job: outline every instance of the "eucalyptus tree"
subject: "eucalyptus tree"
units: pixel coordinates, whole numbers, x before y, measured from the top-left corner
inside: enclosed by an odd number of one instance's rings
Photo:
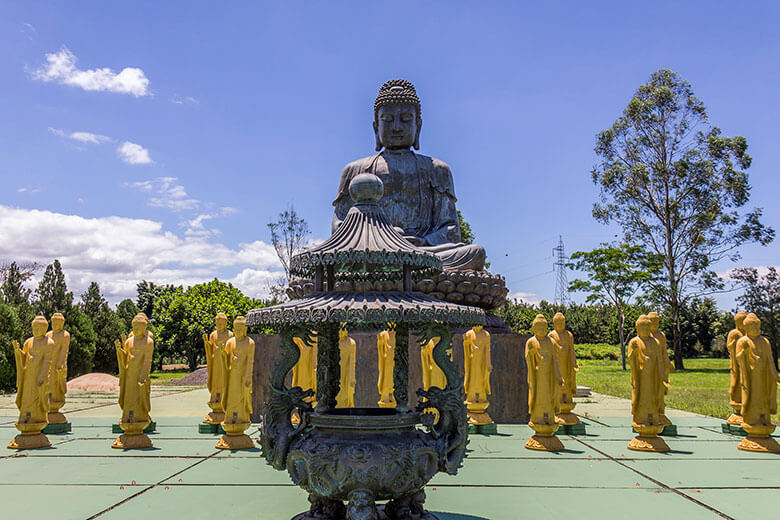
[[[774,230],[760,222],[762,212],[760,208],[747,209],[751,189],[746,171],[751,163],[746,139],[740,136],[728,137],[710,123],[705,106],[695,95],[689,83],[674,72],[662,69],[652,74],[648,83],[639,87],[623,113],[610,128],[597,134],[595,151],[600,161],[592,170],[592,180],[600,189],[600,201],[593,206],[593,217],[604,223],[616,223],[622,227],[627,242],[642,247],[663,257],[663,280],[651,283],[659,300],[669,306],[673,319],[674,362],[677,368],[683,367],[680,325],[680,308],[688,298],[724,290],[724,281],[714,272],[714,265],[722,260],[739,258],[739,246],[754,241],[766,245],[774,239]]]

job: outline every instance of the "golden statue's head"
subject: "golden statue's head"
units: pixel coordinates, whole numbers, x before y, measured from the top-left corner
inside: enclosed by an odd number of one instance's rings
[[[760,335],[761,331],[761,322],[755,313],[748,313],[744,319],[743,323],[743,327],[746,334],[751,337],[756,337]]]
[[[652,329],[652,321],[650,317],[646,315],[640,315],[635,324],[636,329],[637,333],[640,338],[647,338],[651,335]]]
[[[62,313],[56,312],[58,313],[53,314],[51,318],[51,326],[53,331],[57,332],[63,329],[65,323],[65,319]]]
[[[531,328],[535,336],[539,339],[546,337],[548,330],[548,323],[545,317],[541,314],[537,314],[537,315],[532,322]]]
[[[654,311],[647,313],[647,317],[650,321],[650,328],[651,332],[655,332],[659,330],[660,324],[660,318],[658,314]]]
[[[148,319],[144,313],[138,313],[133,319],[131,323],[133,334],[136,338],[140,338],[146,335],[148,323]]]
[[[244,338],[247,334],[247,328],[246,321],[245,317],[241,316],[237,316],[233,322],[235,338],[240,339]]]
[[[340,324],[339,333],[339,339],[343,339],[348,337],[348,331],[346,327],[346,322],[344,322]]]
[[[743,323],[747,315],[744,311],[740,311],[735,314],[734,318],[736,329],[742,331],[744,330],[743,325]]]
[[[217,331],[221,332],[226,330],[228,322],[228,319],[224,312],[219,312],[215,318],[215,322]]]
[[[558,332],[564,331],[566,326],[566,322],[564,314],[558,311],[553,317],[553,321],[554,329]]]
[[[33,336],[36,338],[44,337],[48,329],[48,322],[44,316],[38,314],[33,320],[31,324]]]

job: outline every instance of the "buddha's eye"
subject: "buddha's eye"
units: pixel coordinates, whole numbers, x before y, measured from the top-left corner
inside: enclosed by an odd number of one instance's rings
[[[402,122],[407,123],[412,121],[414,116],[413,115],[408,113],[405,113],[401,115],[401,118]]]
[[[392,122],[394,118],[393,115],[389,114],[387,114],[382,116],[382,120],[385,122]]]

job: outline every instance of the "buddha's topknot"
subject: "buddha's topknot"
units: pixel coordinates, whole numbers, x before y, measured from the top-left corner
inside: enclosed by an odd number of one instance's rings
[[[375,100],[374,106],[375,118],[380,107],[391,104],[404,103],[408,103],[414,105],[417,110],[417,118],[420,119],[421,115],[421,105],[414,86],[411,82],[403,79],[391,79],[382,85]]]

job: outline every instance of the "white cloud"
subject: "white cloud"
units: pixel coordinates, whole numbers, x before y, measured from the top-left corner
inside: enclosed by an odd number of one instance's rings
[[[507,300],[511,301],[516,300],[526,303],[535,305],[541,303],[541,298],[538,294],[534,293],[518,291],[511,291],[507,296]]]
[[[125,183],[125,187],[136,189],[151,194],[147,201],[147,205],[154,207],[160,207],[178,211],[195,209],[199,207],[200,201],[189,196],[183,186],[175,182],[179,179],[175,177],[161,177],[153,179],[130,183]]]
[[[171,101],[175,104],[181,105],[186,104],[196,105],[200,103],[196,98],[189,96],[181,96],[175,93]]]
[[[0,205],[0,257],[18,261],[35,261],[45,265],[57,258],[61,261],[70,288],[78,298],[92,280],[98,282],[107,298],[114,303],[126,298],[135,298],[136,283],[144,279],[162,284],[192,285],[218,277],[231,282],[253,298],[268,296],[268,280],[277,280],[281,273],[279,263],[272,246],[261,241],[240,244],[235,249],[202,237],[181,236],[162,230],[162,223],[151,220],[115,217],[88,218],[42,210],[19,209]],[[239,269],[233,278],[225,277],[223,272]]]
[[[79,131],[68,133],[60,129],[49,127],[50,132],[58,136],[68,139],[87,144],[98,144],[111,141],[111,138],[107,136],[83,131]]]
[[[137,144],[127,141],[123,141],[116,150],[121,160],[126,163],[135,165],[140,164],[149,164],[153,162],[150,157],[148,150]]]
[[[127,67],[116,73],[110,68],[103,68],[87,70],[81,70],[76,67],[77,57],[68,49],[64,46],[59,52],[46,54],[46,64],[35,70],[31,74],[33,79],[47,82],[56,81],[62,84],[81,88],[87,91],[105,91],[132,95],[136,97],[151,95],[148,89],[149,81],[141,68]]]

